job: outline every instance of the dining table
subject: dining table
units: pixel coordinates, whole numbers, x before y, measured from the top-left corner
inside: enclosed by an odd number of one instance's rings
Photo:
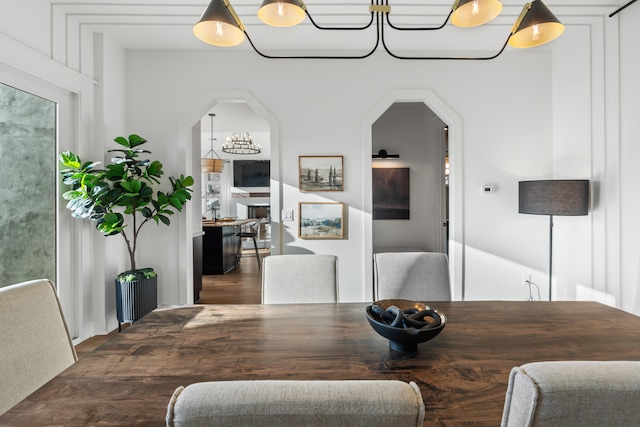
[[[167,405],[176,387],[204,381],[253,380],[318,380],[389,379],[415,382],[420,388],[425,406],[424,426],[500,426],[509,373],[512,368],[529,362],[553,360],[640,360],[640,317],[598,302],[530,301],[456,301],[426,303],[446,315],[446,327],[434,339],[419,344],[416,352],[399,352],[391,349],[387,340],[372,329],[365,315],[367,303],[264,305],[195,305],[158,308],[99,346],[0,417],[0,426],[29,426],[164,425]]]

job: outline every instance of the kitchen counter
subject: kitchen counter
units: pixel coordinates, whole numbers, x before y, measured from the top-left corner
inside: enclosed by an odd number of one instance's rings
[[[219,220],[215,221],[211,220],[203,220],[202,223],[203,228],[208,227],[232,227],[241,226],[258,221],[255,219],[241,219],[237,220],[230,221],[224,220]]]

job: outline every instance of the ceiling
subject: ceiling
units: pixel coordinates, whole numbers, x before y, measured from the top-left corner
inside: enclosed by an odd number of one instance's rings
[[[175,0],[138,0],[134,2],[123,0],[98,1],[92,0],[50,0],[53,16],[64,17],[53,22],[66,22],[68,29],[77,28],[73,23],[92,31],[104,33],[128,50],[149,49],[208,50],[225,49],[208,45],[195,38],[192,33],[192,28],[209,2],[201,0],[187,2]],[[370,49],[374,41],[375,30],[351,32],[322,31],[315,29],[307,18],[301,25],[291,28],[275,28],[263,25],[255,14],[262,0],[230,0],[252,39],[259,48],[267,52],[276,52],[282,50],[308,52],[315,49],[338,51]],[[332,0],[305,1],[309,12],[319,25],[361,25],[369,21],[368,7],[371,0],[354,0],[347,2]],[[442,23],[450,10],[452,0],[390,0],[392,22],[396,25],[438,25]],[[591,14],[598,13],[606,15],[625,4],[628,0],[545,0],[545,4],[556,14],[561,21],[569,15]],[[504,7],[501,16],[485,27],[500,27],[500,38],[486,47],[491,50],[501,45],[526,0],[502,0]],[[402,32],[412,34],[397,45],[412,50],[411,42],[418,39],[413,32]],[[458,29],[448,24],[444,31],[445,36],[479,29]],[[252,49],[246,40],[242,45],[232,49]],[[442,40],[450,37],[438,37],[438,46],[442,45]]]

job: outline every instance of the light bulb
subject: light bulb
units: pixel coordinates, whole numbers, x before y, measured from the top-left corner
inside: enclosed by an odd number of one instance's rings
[[[284,1],[265,0],[258,11],[258,18],[266,24],[278,27],[290,27],[298,24],[305,18],[305,10],[300,6],[299,2],[294,0]]]
[[[541,36],[541,33],[539,29],[539,25],[537,24],[535,24],[532,29],[532,40],[539,40]]]
[[[451,23],[459,27],[475,27],[487,23],[499,15],[502,10],[502,3],[498,0],[458,0],[454,3],[455,9],[452,10],[451,19]]]

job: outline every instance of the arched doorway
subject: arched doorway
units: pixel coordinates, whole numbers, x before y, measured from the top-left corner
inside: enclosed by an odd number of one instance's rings
[[[449,227],[448,246],[450,271],[453,285],[453,299],[458,300],[464,300],[464,247],[463,196],[462,141],[461,135],[462,121],[436,94],[428,90],[403,90],[389,93],[379,102],[363,120],[363,153],[371,153],[373,146],[373,125],[394,103],[412,103],[419,102],[423,103],[444,122],[448,124],[449,170]],[[363,243],[363,250],[366,255],[363,272],[365,283],[365,297],[368,301],[373,298],[372,270],[373,238],[372,197],[372,177],[370,172],[373,165],[372,159],[369,155],[364,161],[363,192],[363,205],[367,214],[363,223],[366,237]]]
[[[270,196],[272,224],[271,229],[271,253],[278,254],[282,252],[281,245],[280,214],[282,207],[281,197],[282,187],[280,176],[279,132],[278,121],[255,97],[246,91],[212,91],[193,103],[191,109],[183,115],[178,124],[179,128],[179,143],[184,152],[184,163],[187,174],[194,176],[200,176],[201,125],[199,120],[219,102],[245,102],[249,106],[269,124],[269,133],[271,156],[271,175]],[[184,226],[181,230],[179,262],[183,270],[180,275],[180,304],[193,304],[194,274],[194,240],[202,236],[201,213],[201,203],[186,204],[186,212]],[[200,191],[200,185],[194,192]]]
[[[422,102],[396,102],[385,111],[373,125],[372,135],[373,173],[373,252],[391,252],[422,251],[446,253],[447,193],[447,184],[445,180],[446,134],[446,124]],[[380,150],[386,154],[379,155]]]

